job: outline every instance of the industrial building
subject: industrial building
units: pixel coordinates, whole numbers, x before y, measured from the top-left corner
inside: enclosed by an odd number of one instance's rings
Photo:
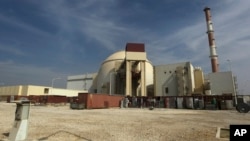
[[[231,71],[227,72],[213,72],[208,74],[204,74],[201,68],[193,66],[190,62],[182,62],[178,63],[153,66],[151,62],[147,59],[147,55],[144,44],[140,43],[127,43],[125,50],[116,52],[107,57],[101,64],[98,73],[96,73],[81,75],[68,76],[67,89],[60,89],[51,87],[27,85],[14,86],[0,87],[0,92],[1,100],[6,100],[8,96],[17,96],[21,97],[30,96],[46,96],[46,100],[50,96],[65,96],[64,101],[70,101],[65,97],[77,97],[87,103],[86,107],[93,108],[115,106],[119,105],[119,102],[111,101],[116,99],[120,100],[124,97],[130,96],[130,101],[132,101],[131,97],[136,97],[144,102],[139,105],[145,103],[148,107],[147,98],[153,97],[158,98],[159,107],[163,107],[165,101],[165,107],[194,108],[192,101],[198,100],[198,102],[202,101],[209,103],[213,97],[221,100],[219,96],[226,96],[224,100],[232,100],[236,93],[236,82]],[[53,102],[53,97],[49,100]],[[208,108],[210,104],[206,104]],[[97,99],[97,102],[92,100]],[[207,96],[213,96],[211,97],[205,97]]]
[[[0,101],[6,101],[9,96],[20,97],[37,96],[59,96],[74,97],[78,96],[78,93],[85,93],[88,91],[80,90],[73,90],[56,88],[43,86],[25,85],[18,85],[16,86],[1,86],[0,89]]]
[[[90,93],[96,93],[111,94],[109,95],[115,94],[131,96],[149,96],[149,95],[153,96],[153,66],[151,62],[147,59],[147,55],[145,49],[144,44],[138,43],[128,43],[126,46],[124,51],[119,51],[112,54],[103,61],[97,74],[91,76],[92,85],[88,85],[87,89],[88,89]],[[85,82],[82,75],[68,77],[68,82],[67,86],[69,86],[74,89],[75,87],[80,88]]]
[[[210,51],[212,73],[206,74],[203,73],[202,68],[194,66],[189,62],[183,62],[172,64],[159,65],[155,66],[147,59],[147,54],[145,50],[144,44],[138,43],[128,43],[126,46],[124,51],[115,52],[103,61],[97,74],[91,78],[92,85],[88,85],[88,90],[92,93],[117,94],[127,96],[144,96],[148,97],[163,96],[181,96],[204,95],[222,95],[226,94],[232,96],[236,95],[237,85],[235,80],[231,72],[219,72],[218,56],[217,54],[211,17],[210,8],[205,7],[204,10],[206,19],[208,40]],[[83,76],[72,79],[68,79],[68,84],[72,88],[78,87],[79,81]],[[82,82],[86,83],[87,82],[82,79]],[[73,75],[68,78],[74,77]]]
[[[143,44],[128,43],[126,46],[126,50],[117,52],[111,55],[102,63],[97,75],[96,82],[96,87],[97,93],[101,93],[118,94],[132,96],[146,96],[153,92],[151,90],[153,83],[153,67],[150,61],[146,58],[146,54],[145,49]]]
[[[25,96],[32,95],[61,95],[69,97],[74,96],[78,96],[78,93],[87,93],[99,95],[102,94],[106,94],[110,96],[115,95],[142,98],[157,97],[161,100],[163,99],[158,97],[176,97],[172,100],[176,102],[181,106],[185,100],[185,97],[197,97],[191,100],[197,99],[201,100],[205,96],[220,96],[225,95],[230,97],[226,99],[232,101],[232,97],[236,96],[237,92],[237,84],[236,80],[233,76],[231,71],[227,72],[219,72],[218,56],[216,52],[216,48],[211,18],[210,9],[206,7],[204,10],[206,18],[208,39],[210,51],[210,55],[212,72],[208,74],[203,73],[202,68],[194,66],[189,62],[182,62],[171,64],[166,64],[154,66],[151,61],[147,59],[147,53],[143,43],[127,43],[125,49],[114,53],[107,57],[101,64],[97,73],[91,73],[79,75],[68,76],[67,83],[67,89],[56,89],[52,87],[34,86],[15,86],[6,88],[4,87],[0,87],[0,95],[21,95]],[[166,103],[170,103],[171,99],[167,98]],[[186,98],[187,103],[190,103],[190,98]],[[211,98],[207,98],[207,101],[211,101]],[[178,99],[183,99],[180,101],[178,103]]]
[[[235,81],[231,71],[227,72],[218,72],[210,73],[205,75],[200,67],[194,67],[190,62],[186,62],[171,64],[153,66],[151,62],[146,58],[146,52],[141,52],[128,50],[128,49],[135,48],[145,51],[144,44],[128,43],[126,47],[125,51],[119,51],[114,53],[105,59],[101,65],[98,73],[89,77],[93,85],[88,84],[88,92],[92,93],[116,95],[133,96],[179,96],[206,95],[221,95],[226,94],[231,95],[235,95],[236,92],[235,87]],[[68,76],[68,86],[74,87],[80,90],[80,86],[81,88],[85,82],[82,78],[86,78],[85,75],[80,75],[76,76]],[[130,52],[136,57],[142,55],[143,57],[138,60],[132,59],[127,56]]]
[[[200,67],[195,67],[189,62],[184,62],[154,66],[147,58],[147,54],[145,50],[144,44],[132,43],[127,44],[124,51],[116,52],[103,61],[98,72],[95,76],[90,78],[92,85],[90,85],[86,81],[87,76],[69,76],[68,85],[71,88],[75,88],[80,89],[88,84],[88,92],[95,93],[118,94],[128,96],[181,96],[204,95],[221,95],[226,94],[231,95],[235,95],[237,90],[237,85],[231,72],[219,72],[218,55],[217,55],[210,9],[206,7],[204,9],[207,27],[207,31],[210,54],[212,73],[205,75]]]

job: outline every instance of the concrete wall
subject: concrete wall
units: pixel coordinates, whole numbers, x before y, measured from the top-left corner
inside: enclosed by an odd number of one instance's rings
[[[176,96],[191,95],[194,89],[194,82],[193,67],[190,62],[184,62],[182,63],[171,64],[163,65],[159,65],[154,67],[154,90],[155,96]]]
[[[61,95],[69,97],[73,97],[78,96],[78,92],[79,93],[87,92],[88,91],[71,90],[64,89],[52,88],[54,89],[50,88],[50,93],[47,95]]]
[[[231,94],[235,95],[235,92],[233,79],[232,72],[230,71],[228,72],[223,72],[211,73],[207,75],[208,80],[209,79],[211,86],[211,90],[212,94],[218,95],[225,94]]]
[[[91,90],[94,79],[95,78],[97,74],[95,73],[90,74],[78,75],[72,76],[68,76],[67,83],[67,89],[76,90],[84,90],[91,91],[90,88]]]

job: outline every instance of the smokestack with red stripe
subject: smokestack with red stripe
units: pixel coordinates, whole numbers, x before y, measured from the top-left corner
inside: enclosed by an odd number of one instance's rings
[[[216,52],[216,47],[215,43],[214,34],[211,18],[210,8],[206,7],[205,6],[204,10],[206,18],[207,26],[207,31],[209,44],[210,50],[210,55],[212,68],[212,72],[217,72],[219,71],[218,64],[218,56]]]

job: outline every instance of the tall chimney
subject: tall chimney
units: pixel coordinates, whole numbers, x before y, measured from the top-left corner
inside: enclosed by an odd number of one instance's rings
[[[212,72],[217,72],[219,71],[218,62],[218,56],[216,52],[216,47],[215,43],[214,34],[211,18],[210,8],[206,7],[205,6],[204,10],[206,18],[207,26],[207,31],[209,44],[210,50],[210,55],[212,68]]]

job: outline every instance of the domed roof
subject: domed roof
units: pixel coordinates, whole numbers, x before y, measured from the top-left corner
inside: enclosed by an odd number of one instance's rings
[[[126,51],[122,50],[117,52],[116,52],[112,54],[103,61],[102,64],[103,64],[110,61],[119,60],[125,60],[126,56]],[[150,63],[152,63],[147,59],[145,60]]]
[[[104,61],[102,62],[104,63],[109,61],[118,60],[124,60],[125,58],[125,51],[119,51],[117,52],[116,52],[111,55]]]

